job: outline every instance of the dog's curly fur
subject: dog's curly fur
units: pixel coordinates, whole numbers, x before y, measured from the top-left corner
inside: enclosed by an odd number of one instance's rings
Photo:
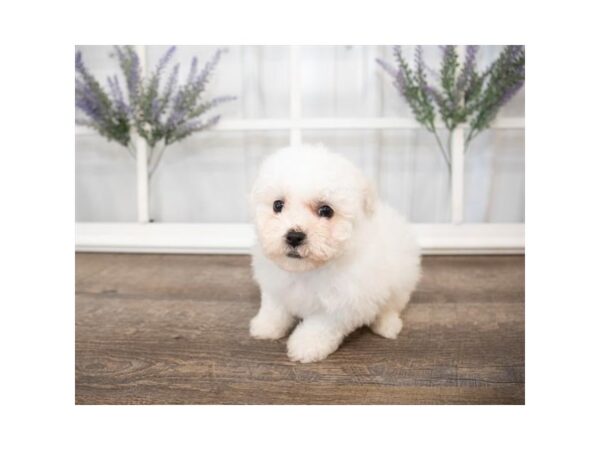
[[[420,276],[420,258],[419,249],[408,225],[391,207],[379,201],[370,183],[353,164],[341,156],[330,152],[322,146],[300,146],[285,148],[268,157],[262,165],[250,196],[259,241],[253,251],[254,276],[261,289],[261,304],[259,312],[251,321],[250,334],[257,339],[278,339],[284,337],[300,319],[288,341],[288,355],[293,361],[310,362],[322,360],[337,349],[345,336],[360,326],[369,325],[374,332],[386,338],[396,338],[402,327],[400,313],[408,302]],[[291,246],[286,239],[289,231],[304,233],[305,237],[298,246]],[[318,213],[324,204],[332,208],[334,214],[330,218]],[[283,205],[279,212],[273,207],[276,201]]]

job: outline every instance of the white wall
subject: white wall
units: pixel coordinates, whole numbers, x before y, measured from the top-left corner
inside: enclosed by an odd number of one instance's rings
[[[245,222],[248,218],[246,195],[260,161],[265,155],[290,142],[287,131],[209,131],[192,137],[168,149],[151,185],[151,216],[157,222]],[[302,139],[307,142],[322,142],[359,163],[376,182],[382,196],[415,222],[448,222],[450,218],[450,198],[448,174],[432,136],[423,130],[304,130]],[[390,79],[375,63],[376,56],[392,61],[391,47],[342,46],[338,47],[303,47],[301,51],[303,117],[411,117],[409,109],[393,88]],[[524,222],[524,129],[497,129],[484,132],[474,142],[465,160],[465,219],[469,222]],[[230,47],[229,53],[224,56],[209,87],[208,95],[237,95],[240,99],[221,108],[224,119],[245,118],[287,118],[289,113],[288,47]],[[77,134],[76,142],[76,221],[135,221],[135,164],[124,149],[93,134]],[[80,47],[85,62],[101,81],[117,71],[114,59],[108,58],[111,47]],[[177,49],[176,60],[182,63],[181,80],[185,78],[193,54],[205,62],[216,47],[184,46]],[[504,109],[501,117],[524,117],[524,94],[522,90]],[[499,52],[499,47],[483,47],[479,63],[484,66]],[[152,68],[167,47],[149,46],[147,56]],[[439,62],[439,49],[428,46],[425,50],[426,61],[435,68]]]

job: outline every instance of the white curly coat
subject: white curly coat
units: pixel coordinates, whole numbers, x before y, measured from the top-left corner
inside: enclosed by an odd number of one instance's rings
[[[337,349],[347,334],[364,325],[369,325],[374,332],[386,338],[396,338],[402,327],[400,313],[407,304],[420,276],[420,252],[407,222],[389,206],[379,201],[373,188],[360,171],[346,159],[320,146],[300,146],[285,148],[268,157],[262,165],[252,191],[251,200],[258,240],[253,250],[254,276],[261,289],[261,304],[259,312],[251,321],[250,334],[257,339],[281,339],[295,326],[287,344],[289,358],[294,361],[311,362],[322,360]],[[286,234],[291,230],[305,232],[306,238],[295,250],[286,243]],[[325,204],[333,209],[333,217],[320,217],[319,210]],[[277,213],[272,206],[276,200],[283,202],[283,209]]]

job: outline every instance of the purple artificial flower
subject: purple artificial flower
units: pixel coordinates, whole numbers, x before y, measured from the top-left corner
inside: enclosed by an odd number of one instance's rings
[[[205,101],[201,97],[211,74],[226,50],[220,49],[215,52],[198,75],[198,59],[193,57],[188,83],[178,86],[179,64],[175,64],[169,74],[164,87],[161,87],[161,77],[176,51],[176,47],[170,47],[160,58],[153,73],[147,78],[142,79],[140,59],[132,46],[114,46],[115,53],[122,71],[127,91],[122,90],[118,76],[107,76],[107,93],[88,71],[83,62],[81,52],[76,52],[75,64],[76,76],[76,106],[78,114],[76,123],[93,127],[103,135],[124,145],[128,144],[132,127],[137,128],[149,145],[154,146],[158,140],[164,140],[167,145],[182,139],[194,132],[201,131],[214,125],[219,121],[220,115],[205,119],[207,111],[228,101],[235,100],[235,96],[221,96]],[[160,120],[166,112],[167,120]],[[127,127],[121,126],[125,120]]]
[[[519,57],[521,52],[522,52],[522,46],[509,45],[508,47],[507,45],[507,54],[511,60]]]
[[[512,86],[504,92],[498,104],[498,108],[504,105],[521,89],[524,84],[524,80],[522,80]]]
[[[237,96],[221,96],[213,99],[209,102],[210,106],[210,108],[215,107],[225,102],[237,100]]]
[[[191,63],[190,69],[187,80],[187,83],[192,83],[196,75],[197,71],[198,57],[194,56]]]
[[[221,116],[218,115],[211,118],[206,122],[201,119],[197,119],[189,122],[183,125],[183,129],[188,132],[202,131],[212,126],[216,125],[219,121]]]
[[[94,122],[100,123],[103,119],[102,109],[100,101],[88,82],[83,81],[80,79],[76,79],[75,82],[76,89],[75,90],[75,101],[76,107],[80,109],[84,113]],[[83,76],[87,76],[87,72],[82,62],[80,57],[76,59],[77,71]]]
[[[194,86],[198,91],[202,92],[207,81],[209,76],[219,62],[221,55],[227,51],[226,49],[218,49],[213,56],[205,65],[202,71],[198,76],[194,82]]]
[[[498,103],[498,108],[504,105],[521,89],[524,84],[525,76],[525,68],[524,63],[516,66],[516,74],[519,80],[504,91]],[[524,49],[523,46],[507,46],[507,58],[513,63],[514,63],[523,56]]]
[[[172,129],[176,128],[185,117],[185,113],[182,108],[181,104],[185,94],[184,94],[183,90],[179,90],[173,102],[173,106],[172,107],[171,112],[167,120],[166,125],[168,129]]]
[[[207,121],[200,119],[193,120],[186,123],[181,124],[172,132],[176,140],[180,139],[192,133],[205,130],[206,129],[217,124],[220,119],[220,114],[211,118]]]
[[[131,51],[131,66],[130,71],[127,78],[128,91],[136,97],[138,93],[141,79],[141,69],[140,64],[139,57],[136,52]]]
[[[107,77],[109,87],[111,92],[111,96],[117,110],[121,115],[127,116],[131,114],[131,109],[126,103],[124,99],[123,95],[118,78],[115,74],[113,77]]]
[[[129,95],[130,105],[134,105],[139,93],[139,90],[141,78],[141,70],[139,57],[135,51],[130,47],[125,46],[125,51],[118,46],[115,46],[115,50],[126,79],[126,83]]]
[[[78,89],[76,87],[76,107],[80,109],[84,113],[93,121],[98,123],[102,122],[103,117],[101,108],[99,103],[96,97],[89,87],[90,86],[85,85]]]
[[[394,85],[400,93],[401,95],[406,81],[407,74],[404,73],[404,68],[400,65],[396,75],[396,79],[395,80]],[[401,46],[398,45],[393,48],[394,55],[399,62],[402,60]]]
[[[439,46],[442,52],[442,60],[444,61],[450,59],[454,51],[456,46],[452,45],[442,45],[444,46]]]
[[[446,65],[449,61],[453,59],[453,58],[456,53],[456,46],[454,45],[442,45],[438,47],[441,50],[442,54],[442,67]]]
[[[156,97],[152,99],[151,104],[151,111],[152,119],[158,123],[160,123],[160,119],[159,121],[161,110],[161,104],[160,99]]]
[[[76,54],[75,62],[75,66],[76,72],[80,73],[83,77],[87,75],[87,70],[83,62],[82,57],[81,51],[77,51]]]
[[[428,84],[426,78],[425,69],[425,65],[423,59],[423,51],[422,46],[417,46],[415,53],[416,68],[417,76],[417,81],[419,86],[426,96],[431,97],[431,89]]]
[[[404,87],[405,76],[402,65],[397,69],[390,64],[380,58],[376,58],[376,62],[382,67],[384,71],[390,75],[394,80],[393,85],[398,91],[402,96],[403,85]],[[401,46],[394,46],[393,49],[394,55],[399,62],[402,58],[401,51]]]
[[[390,75],[395,79],[397,76],[397,70],[390,64],[383,60],[379,58],[376,58],[376,62]]]
[[[389,74],[394,79],[393,86],[402,94],[403,79],[402,68],[398,69],[398,70],[391,65],[382,59],[376,58],[376,62],[383,68],[385,72]]]
[[[476,57],[480,46],[475,45],[471,45],[466,47],[466,53],[465,62],[462,69],[457,81],[457,91],[460,93],[464,92],[469,80],[473,77],[475,69]]]
[[[157,65],[156,72],[159,76],[162,71],[166,67],[170,60],[173,56],[176,50],[176,46],[171,46],[160,59]]]
[[[432,86],[427,86],[427,93],[435,102],[441,109],[445,106],[445,102],[444,97],[440,91],[436,88]]]
[[[176,64],[173,68],[163,91],[163,97],[164,97],[168,100],[171,96],[177,80],[180,66],[179,64]]]
[[[226,49],[218,49],[209,61],[205,65],[200,74],[195,78],[191,84],[192,90],[196,91],[196,94],[201,93],[204,89],[209,76],[219,62],[221,55],[227,51]],[[187,93],[185,89],[180,89],[173,100],[171,112],[167,120],[167,127],[171,129],[175,129],[185,117],[184,105],[183,104]],[[195,66],[197,65],[196,58],[192,59],[192,66],[189,77],[194,75],[196,70]],[[220,103],[227,100],[219,100]],[[212,105],[209,104],[208,110]]]
[[[81,51],[76,51],[75,65],[76,73],[80,74],[83,79],[75,79],[76,87],[76,100],[75,105],[94,122],[99,124],[103,119],[103,110],[101,100],[90,84],[94,82],[83,62]]]
[[[417,45],[415,51],[415,59],[417,70],[417,71],[424,72],[423,52],[423,48],[421,45]]]

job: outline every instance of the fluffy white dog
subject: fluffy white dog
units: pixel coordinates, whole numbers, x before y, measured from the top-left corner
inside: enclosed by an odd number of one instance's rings
[[[253,252],[254,276],[261,288],[261,304],[259,312],[250,323],[250,334],[257,339],[278,339],[284,337],[300,318],[300,323],[296,326],[287,343],[289,358],[294,361],[311,362],[324,359],[338,348],[344,337],[360,326],[367,325],[379,336],[395,339],[402,327],[400,315],[420,277],[420,256],[418,247],[407,223],[391,208],[378,200],[374,190],[359,170],[348,160],[317,145],[283,148],[266,159],[261,167],[251,195],[258,240]]]

